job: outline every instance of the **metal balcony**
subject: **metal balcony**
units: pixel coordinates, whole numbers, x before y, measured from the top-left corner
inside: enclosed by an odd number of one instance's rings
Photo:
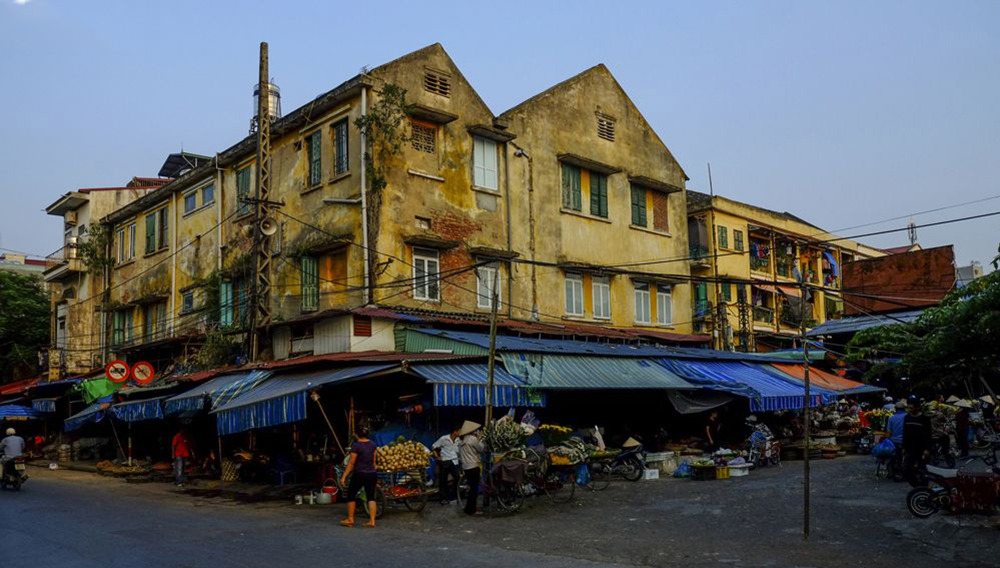
[[[43,276],[46,282],[60,281],[86,271],[86,267],[79,255],[77,243],[73,242],[46,256],[47,267],[43,274]]]

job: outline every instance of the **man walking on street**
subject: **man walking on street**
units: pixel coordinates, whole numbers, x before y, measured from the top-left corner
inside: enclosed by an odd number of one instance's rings
[[[181,429],[174,436],[172,442],[172,454],[174,462],[174,468],[175,482],[178,487],[182,487],[186,481],[185,473],[185,469],[187,462],[191,457],[190,444],[183,429]]]
[[[911,484],[916,483],[916,474],[918,469],[923,467],[930,453],[932,435],[930,419],[923,413],[919,401],[912,399],[909,403],[908,411],[903,424],[903,446],[904,454],[903,469],[905,477]]]
[[[457,488],[458,480],[459,452],[458,442],[460,429],[456,428],[451,432],[441,437],[432,446],[438,465],[439,497],[442,504],[448,504],[453,497],[449,484],[449,475],[455,483]]]
[[[460,456],[460,462],[469,486],[469,492],[467,496],[464,511],[467,515],[474,515],[476,512],[482,469],[481,455],[484,450],[484,446],[475,433],[481,426],[473,421],[465,421],[457,434],[461,437]]]

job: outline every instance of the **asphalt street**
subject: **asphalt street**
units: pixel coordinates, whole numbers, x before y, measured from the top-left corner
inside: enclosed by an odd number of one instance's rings
[[[261,567],[326,565],[391,567],[402,566],[520,566],[588,568],[592,566],[934,566],[1000,566],[1000,531],[994,518],[940,515],[926,520],[913,519],[904,507],[906,485],[874,480],[868,457],[815,462],[813,482],[813,532],[808,544],[801,537],[801,463],[793,463],[755,472],[747,478],[710,482],[667,480],[632,483],[616,482],[604,493],[578,492],[575,502],[559,506],[538,499],[513,516],[467,518],[454,508],[431,503],[421,515],[396,508],[387,512],[378,529],[344,528],[337,524],[344,506],[296,506],[285,502],[243,503],[221,498],[194,497],[164,484],[133,484],[85,473],[34,469],[24,491],[0,493],[0,540],[6,565],[78,567]]]

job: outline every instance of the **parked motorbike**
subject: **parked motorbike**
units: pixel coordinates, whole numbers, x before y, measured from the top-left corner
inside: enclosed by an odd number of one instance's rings
[[[973,438],[970,445],[975,449],[986,449],[994,442],[1000,441],[997,432],[998,428],[996,424],[991,424],[990,421],[984,419],[981,413],[973,413],[971,416],[971,425],[973,429]]]
[[[764,424],[756,421],[748,419],[747,423],[751,426],[753,430],[747,441],[747,462],[751,468],[760,467],[768,465],[778,465],[780,462],[780,443],[775,438],[771,430]]]
[[[618,475],[629,481],[637,481],[642,478],[643,472],[646,467],[645,463],[646,453],[641,445],[624,449],[609,463],[603,465],[602,473],[606,475],[610,470],[610,475]]]
[[[863,455],[869,454],[874,446],[874,435],[869,427],[863,427],[858,434],[855,435],[854,440],[856,448],[858,454]]]
[[[947,469],[927,466],[924,474],[925,484],[911,490],[907,496],[907,507],[914,516],[921,518],[927,518],[942,510],[954,513],[969,509],[980,511],[990,511],[1000,507],[1000,475],[995,470],[991,473],[980,473],[974,484],[970,475],[963,480],[957,469]]]
[[[26,462],[23,456],[12,458],[3,463],[2,470],[2,475],[0,475],[0,489],[5,489],[9,487],[15,490],[20,490],[23,484],[28,478],[26,471]]]

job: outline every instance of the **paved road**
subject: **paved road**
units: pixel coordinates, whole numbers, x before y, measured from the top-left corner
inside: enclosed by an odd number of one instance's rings
[[[616,483],[605,493],[582,493],[575,503],[560,506],[538,501],[512,517],[468,519],[452,508],[431,504],[423,515],[390,510],[377,530],[345,529],[336,524],[343,507],[297,507],[283,503],[246,504],[181,494],[162,484],[133,485],[84,473],[36,470],[22,493],[0,493],[0,540],[7,565],[77,567],[265,567],[326,565],[394,567],[398,566],[527,567],[658,566],[929,566],[1000,566],[1000,534],[993,519],[939,516],[925,521],[911,518],[902,503],[905,486],[872,480],[868,459],[851,458],[817,463],[814,469],[814,528],[812,542],[803,544],[800,534],[800,470],[797,463],[754,473],[749,478],[707,483],[673,480],[632,484]]]

